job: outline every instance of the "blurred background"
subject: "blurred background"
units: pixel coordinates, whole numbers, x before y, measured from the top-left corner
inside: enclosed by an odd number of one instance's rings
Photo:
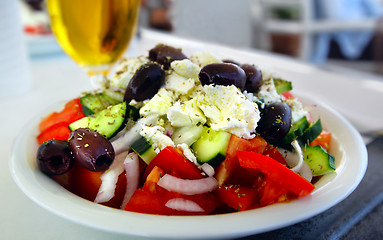
[[[140,28],[151,29],[170,33],[174,35],[218,43],[244,49],[256,49],[288,56],[326,68],[337,66],[364,71],[379,75],[383,74],[383,0],[237,0],[143,0],[140,15]],[[20,11],[30,57],[61,52],[50,31],[48,18],[45,11],[44,0],[20,0]]]

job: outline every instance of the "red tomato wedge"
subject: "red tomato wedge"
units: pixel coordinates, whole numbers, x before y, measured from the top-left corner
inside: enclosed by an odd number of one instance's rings
[[[196,195],[185,195],[179,194],[162,189],[164,191],[158,192],[148,192],[142,189],[137,189],[126,206],[125,210],[134,212],[143,213],[165,215],[205,215],[211,212],[218,207],[220,202],[213,194],[209,193],[200,194]],[[203,209],[203,211],[195,212],[190,212],[182,210],[177,210],[167,207],[166,204],[168,201],[174,199],[182,199],[191,201],[195,203]]]
[[[125,210],[134,212],[152,214],[166,215],[170,215],[171,213],[171,209],[170,209],[165,206],[164,199],[163,201],[164,196],[150,192],[145,191],[142,189],[137,189],[134,193],[125,207]]]
[[[331,133],[324,130],[323,130],[319,136],[310,143],[310,146],[314,146],[319,145],[323,147],[326,151],[329,151],[331,141],[332,137]]]
[[[282,95],[287,99],[293,99],[296,97],[290,92],[285,92],[280,95]]]
[[[76,98],[66,103],[65,107],[64,108],[61,112],[54,112],[49,115],[42,120],[39,125],[39,130],[42,132],[56,124],[61,123],[65,123],[68,125],[73,122],[86,116],[84,114],[82,111],[82,107],[80,103],[80,99]]]
[[[72,169],[67,173],[69,174],[68,178],[69,182],[69,190],[75,194],[90,201],[94,201],[99,189],[102,182],[101,175],[105,172],[96,172],[90,171],[86,169],[79,164],[75,163]],[[115,191],[115,195],[110,201],[100,204],[116,208],[120,208],[123,198],[125,194],[126,184],[126,176],[124,171],[118,178],[116,187]]]
[[[240,168],[236,152],[239,151],[249,151],[261,153],[266,149],[267,143],[262,137],[258,136],[248,140],[240,138],[234,135],[232,135],[230,139],[227,151],[225,160],[217,167],[215,176],[220,186],[221,185],[229,182],[232,184],[242,184],[251,183],[253,176],[249,174],[241,168]]]
[[[272,181],[274,179],[265,177],[264,181],[262,186],[258,189],[260,194],[260,198],[259,202],[261,206],[266,206],[271,204],[285,201],[289,199],[287,195],[291,192],[276,181]],[[296,198],[296,195],[291,198]]]
[[[53,139],[60,140],[67,140],[69,137],[71,131],[70,130],[67,123],[58,123],[54,125],[53,125],[46,129],[37,136],[37,138],[38,144],[42,144],[45,141]]]
[[[190,195],[185,195],[178,193],[169,191],[156,184],[163,175],[164,171],[160,168],[155,166],[152,170],[147,177],[142,189],[137,189],[125,207],[125,210],[130,211],[142,213],[156,214],[163,215],[205,215],[211,212],[219,206],[220,202],[213,194],[209,193]],[[183,210],[177,210],[170,208],[166,206],[167,202],[173,199],[181,199],[191,201],[193,202],[203,209],[203,211],[195,212],[191,212]]]
[[[230,207],[238,211],[242,211],[250,209],[256,204],[258,203],[259,198],[259,194],[257,190],[253,188],[240,186],[236,185],[225,185],[220,187],[214,191],[214,194]]]
[[[305,196],[312,192],[316,188],[312,184],[302,177],[281,164],[277,161],[267,156],[257,153],[253,152],[237,151],[237,154],[239,161],[240,166],[257,175],[259,174],[259,170],[265,174],[267,179],[272,181],[281,186],[280,188],[288,190],[294,193],[299,197]]]
[[[157,187],[156,186],[159,180],[163,175],[164,177],[164,171],[160,168],[156,166],[155,166],[147,177],[145,182],[142,188],[144,191],[151,192],[155,192]]]
[[[270,157],[282,164],[282,165],[287,166],[287,163],[285,159],[281,153],[279,152],[277,148],[272,146],[273,145],[268,144],[263,153],[262,154]]]
[[[203,178],[202,172],[194,163],[189,160],[177,149],[173,147],[169,146],[161,151],[150,163],[147,167],[142,178],[146,179],[149,174],[155,166],[161,168],[164,172],[177,177],[184,179],[199,179]]]

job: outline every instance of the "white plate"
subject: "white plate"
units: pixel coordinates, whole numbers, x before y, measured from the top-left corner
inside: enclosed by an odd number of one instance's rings
[[[336,159],[337,171],[321,179],[317,184],[317,189],[309,196],[287,203],[277,204],[258,209],[243,212],[220,215],[200,216],[159,216],[134,213],[110,208],[87,201],[69,192],[40,172],[35,161],[37,146],[35,139],[38,132],[39,116],[30,122],[16,139],[12,152],[10,163],[11,172],[16,182],[25,194],[38,204],[56,214],[75,222],[99,229],[128,235],[152,238],[181,239],[220,239],[246,236],[272,230],[297,223],[320,213],[335,205],[347,197],[358,186],[364,175],[367,165],[367,151],[360,135],[349,122],[329,107],[308,98],[301,98],[305,105],[309,107],[314,118],[321,116],[322,123],[326,129],[332,132],[336,140],[332,145],[332,153]],[[41,116],[59,108],[59,104],[38,115]]]

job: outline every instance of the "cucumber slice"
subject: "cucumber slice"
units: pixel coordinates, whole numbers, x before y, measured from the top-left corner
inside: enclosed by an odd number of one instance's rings
[[[225,158],[227,149],[231,135],[232,134],[222,131],[215,131],[205,126],[200,138],[191,146],[199,164],[207,163],[214,167],[218,166]]]
[[[83,112],[86,116],[94,114],[100,111],[105,109],[109,106],[118,104],[120,102],[102,93],[89,93],[84,96],[80,98],[80,104],[81,102]]]
[[[275,78],[274,80],[273,78],[274,84],[275,86],[278,94],[279,94],[290,91],[294,88],[292,88],[292,83],[289,81],[277,78]]]
[[[319,145],[312,147],[308,145],[306,145],[303,152],[304,160],[309,166],[312,171],[314,177],[315,176],[320,176],[335,171],[335,161],[334,157],[330,154],[323,148]]]
[[[312,123],[309,124],[308,128],[305,129],[302,136],[298,138],[301,144],[302,142],[303,146],[304,144],[308,144],[310,143],[319,136],[323,129],[321,124],[321,120],[319,118],[316,122]]]
[[[92,115],[84,117],[69,125],[70,130],[74,130],[80,128],[88,128],[98,132],[104,136],[109,139],[119,132],[124,126],[127,118],[130,115],[126,113],[127,109],[125,102],[109,107]]]
[[[136,107],[129,105],[125,106],[127,107],[126,114],[127,112],[127,118],[129,119],[133,119],[131,120],[136,121],[140,118],[139,111]]]
[[[73,131],[79,128],[88,128],[89,126],[90,118],[88,117],[84,117],[72,123],[68,126],[71,131]]]
[[[285,135],[284,142],[287,144],[289,144],[294,140],[302,136],[304,132],[304,131],[309,125],[309,124],[305,115],[304,117],[294,123],[293,124],[286,136]]]
[[[132,150],[138,154],[142,160],[144,160],[146,164],[149,164],[153,158],[157,155],[154,150],[152,146],[150,144],[145,138],[141,136],[140,138],[131,145]]]

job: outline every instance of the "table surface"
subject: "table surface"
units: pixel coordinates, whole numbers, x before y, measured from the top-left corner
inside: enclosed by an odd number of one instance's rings
[[[57,216],[37,205],[21,192],[13,180],[10,173],[8,163],[14,138],[34,114],[49,105],[78,96],[81,92],[91,89],[87,74],[63,53],[32,57],[30,64],[30,68],[33,81],[31,89],[25,94],[6,99],[0,99],[0,108],[2,112],[0,120],[0,150],[1,154],[0,169],[0,188],[1,200],[0,231],[3,239],[126,239],[125,236],[113,234],[77,224]],[[161,42],[185,48],[185,53],[203,50],[208,50],[220,57],[246,62],[253,62],[293,81],[294,87],[312,93],[313,97],[320,99],[332,106],[350,120],[359,131],[364,133],[383,129],[382,122],[382,110],[372,111],[370,106],[378,102],[383,102],[383,79],[376,76],[355,71],[347,71],[337,68],[327,71],[289,58],[247,49],[235,49],[211,43],[206,43],[145,30],[132,43],[126,54],[128,56],[144,54],[157,43]],[[376,138],[367,146],[369,154],[369,166],[364,179],[356,191],[345,200],[324,213],[300,223],[289,227],[258,235],[256,239],[336,239],[340,237],[349,238],[364,236],[373,236],[383,238],[382,228],[378,228],[382,214],[383,188],[382,179],[383,162],[380,161],[383,155],[383,138]],[[335,87],[321,86],[321,79],[333,79]],[[339,97],[339,88],[341,84],[344,91]],[[313,82],[311,78],[319,80]],[[254,236],[244,238],[252,239]],[[355,96],[356,92],[361,94]]]

